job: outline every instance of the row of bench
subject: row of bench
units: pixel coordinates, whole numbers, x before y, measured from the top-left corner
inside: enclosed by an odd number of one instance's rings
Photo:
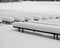
[[[0,16],[0,22],[5,22],[6,24],[9,23],[9,24],[14,22],[15,21],[19,22],[24,21],[24,18],[21,18],[17,19],[19,18],[10,17],[6,16],[8,17],[2,16]]]
[[[0,22],[6,22],[6,24],[9,23],[9,24],[13,22],[14,22],[13,24],[14,29],[15,28],[19,28],[18,29],[19,32],[21,28],[22,30],[23,33],[24,31],[24,29],[35,31],[42,32],[42,33],[46,33],[53,34],[53,38],[58,40],[58,35],[60,35],[60,17],[53,17],[55,18],[47,17],[0,17]],[[15,22],[13,21],[17,21]]]
[[[57,17],[58,16],[53,17],[55,16],[50,17],[46,16],[47,17],[38,16],[40,17],[22,17],[18,16],[20,17],[16,16],[10,16],[12,17],[6,16],[0,16],[0,22],[4,22],[9,23],[16,21],[18,22],[22,22],[30,20],[36,20],[34,21],[43,20],[48,20],[55,19],[59,19],[60,17],[59,16]]]

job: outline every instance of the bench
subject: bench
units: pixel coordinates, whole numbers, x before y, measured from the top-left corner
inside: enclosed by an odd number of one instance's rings
[[[54,25],[42,24],[35,23],[23,22],[15,22],[14,24],[13,22],[13,26],[14,28],[18,28],[18,30],[19,32],[21,28],[23,33],[24,33],[24,29],[29,30],[40,32],[44,33],[53,34],[53,39],[59,40],[58,39],[58,35],[60,35],[60,27],[57,25],[58,26]]]
[[[13,23],[14,22],[14,18],[12,17],[7,17],[1,16],[3,17],[0,17],[2,20],[2,22],[5,22],[7,24]]]
[[[14,21],[18,22],[22,22],[26,20],[25,19],[24,17],[20,17],[16,16],[18,17],[14,16],[13,19],[14,17]]]

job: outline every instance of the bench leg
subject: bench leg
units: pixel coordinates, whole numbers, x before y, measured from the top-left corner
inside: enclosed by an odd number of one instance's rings
[[[7,24],[11,24],[9,22],[5,22]]]
[[[6,24],[8,23],[6,22],[5,22]]]
[[[56,40],[58,40],[58,35],[56,35]]]
[[[10,24],[12,22],[7,23]]]
[[[20,32],[20,28],[18,28],[19,33]]]
[[[24,29],[22,27],[22,31],[24,34]]]
[[[53,34],[53,39],[55,39],[55,35],[56,35],[56,40],[58,40],[58,33],[57,35],[55,34]]]
[[[53,39],[55,39],[55,34],[53,34]]]

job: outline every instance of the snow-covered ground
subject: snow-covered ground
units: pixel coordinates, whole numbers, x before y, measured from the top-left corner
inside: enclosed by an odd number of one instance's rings
[[[1,24],[0,27],[0,48],[60,48],[60,39],[58,40],[56,40],[52,39],[52,36],[54,35],[46,34],[38,33],[34,33],[31,31],[29,31],[25,30],[25,33],[18,32],[17,29],[13,28],[13,26],[11,25],[7,25]]]
[[[16,16],[41,16],[39,15],[44,16],[60,16],[60,2],[32,2],[26,1],[28,2],[20,2],[6,3],[0,3],[0,12],[1,10],[0,14],[3,14],[1,12],[5,11],[4,12],[3,16],[4,15],[8,15],[11,16],[15,15]]]

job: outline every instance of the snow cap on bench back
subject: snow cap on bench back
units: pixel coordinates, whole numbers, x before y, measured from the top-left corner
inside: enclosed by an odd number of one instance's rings
[[[14,21],[14,18],[10,17],[9,17],[3,17],[3,20],[6,21],[11,21],[9,22]]]
[[[39,17],[34,17],[34,19],[41,20],[48,20],[50,18],[47,16],[37,16]]]
[[[10,21],[8,22],[14,21],[14,18],[12,17],[4,16],[6,17],[2,16],[1,19],[4,21]]]
[[[19,16],[15,17],[17,16],[13,17],[15,19],[13,20],[21,21],[25,21],[25,18],[23,17],[17,17]]]
[[[26,15],[25,20],[33,20],[35,18],[31,17],[27,17]]]

